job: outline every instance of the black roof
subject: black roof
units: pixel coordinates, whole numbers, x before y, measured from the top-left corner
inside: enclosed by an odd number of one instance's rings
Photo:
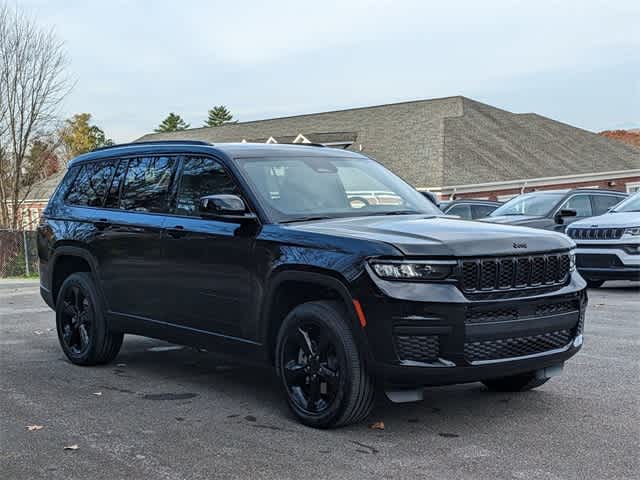
[[[353,151],[337,149],[331,149],[311,144],[275,144],[253,143],[220,143],[214,144],[204,141],[182,140],[160,140],[156,141],[149,141],[129,143],[101,148],[77,157],[70,162],[68,166],[114,156],[143,154],[192,152],[197,153],[221,153],[231,158],[272,155],[287,156],[309,156],[365,158],[365,156]]]

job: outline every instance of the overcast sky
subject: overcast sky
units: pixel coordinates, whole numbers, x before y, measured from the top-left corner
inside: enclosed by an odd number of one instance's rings
[[[170,110],[180,114],[194,127],[202,126],[208,107],[225,103],[241,121],[418,99],[462,95],[516,112],[534,112],[590,130],[640,127],[640,0],[592,1],[500,1],[354,0],[278,1],[274,0],[192,1],[187,0],[157,1],[18,0],[17,5],[37,17],[40,24],[53,27],[68,49],[70,73],[77,83],[64,105],[63,115],[88,111],[111,138],[118,142],[131,140],[154,129]]]

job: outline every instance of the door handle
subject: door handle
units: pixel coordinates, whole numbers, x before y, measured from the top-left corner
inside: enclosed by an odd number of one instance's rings
[[[166,229],[168,235],[173,238],[179,238],[183,237],[187,233],[182,225],[178,225],[171,228]]]
[[[107,219],[100,219],[98,220],[93,222],[94,226],[99,230],[103,230],[107,228],[112,225],[111,224]]]

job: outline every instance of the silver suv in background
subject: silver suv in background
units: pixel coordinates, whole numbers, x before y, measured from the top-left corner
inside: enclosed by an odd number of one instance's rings
[[[640,192],[635,194],[614,207],[606,214],[574,222],[566,232],[577,243],[577,268],[590,287],[600,287],[606,280],[640,280]]]

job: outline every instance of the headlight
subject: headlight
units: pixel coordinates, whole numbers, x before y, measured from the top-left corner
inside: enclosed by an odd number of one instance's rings
[[[624,230],[624,235],[639,236],[640,236],[640,226],[635,226],[637,227],[629,227]]]
[[[425,281],[434,280],[442,280],[446,278],[451,274],[456,262],[452,261],[395,261],[375,260],[370,262],[371,267],[378,277],[388,280],[421,280]]]
[[[576,270],[576,257],[575,250],[571,250],[570,252],[569,250],[569,271],[572,272]]]

